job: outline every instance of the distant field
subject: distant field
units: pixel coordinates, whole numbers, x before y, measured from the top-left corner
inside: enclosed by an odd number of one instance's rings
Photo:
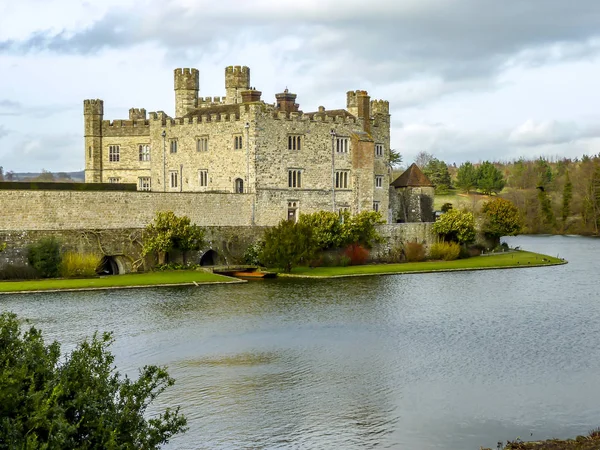
[[[471,192],[470,194],[463,193],[456,190],[450,190],[449,195],[440,195],[436,194],[434,198],[434,210],[441,210],[443,204],[447,203],[451,203],[455,209],[467,209],[471,211],[476,211],[480,209],[483,202],[490,200],[491,196]]]

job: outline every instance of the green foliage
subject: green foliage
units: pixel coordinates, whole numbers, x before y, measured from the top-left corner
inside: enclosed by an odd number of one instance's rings
[[[549,231],[555,228],[556,224],[556,221],[551,201],[545,189],[541,188],[538,191],[538,198],[542,215],[542,221],[546,228]]]
[[[302,214],[298,222],[311,228],[315,242],[320,250],[324,250],[340,248],[353,244],[359,244],[367,248],[371,248],[373,244],[381,240],[380,235],[376,232],[375,225],[384,223],[380,213],[373,211],[364,211],[358,214],[351,216],[348,212],[344,211],[339,214],[327,211],[321,211],[310,214]]]
[[[169,263],[164,264],[160,264],[153,267],[152,271],[172,271],[195,270],[201,267],[199,264],[189,264]]]
[[[423,173],[427,176],[434,186],[436,194],[443,194],[447,193],[449,188],[451,185],[451,179],[447,165],[444,161],[441,161],[433,157],[423,169]]]
[[[404,250],[405,256],[407,262],[420,262],[426,260],[426,251],[424,245],[420,243],[414,242],[410,242],[405,244]]]
[[[501,171],[496,168],[493,164],[488,161],[483,162],[477,170],[477,187],[485,194],[499,193],[504,188],[505,184],[504,178]]]
[[[61,260],[59,241],[52,237],[42,239],[38,242],[29,246],[28,249],[28,262],[39,274],[43,278],[54,278],[59,276],[59,271]]]
[[[469,162],[466,162],[460,166],[457,172],[457,178],[455,184],[457,188],[463,191],[468,193],[477,187],[478,181],[477,177],[478,173],[473,164]]]
[[[552,169],[550,165],[546,159],[540,157],[535,163],[538,178],[537,182],[537,186],[547,187],[553,180],[553,176]]]
[[[82,253],[68,252],[63,255],[60,266],[60,273],[62,277],[69,278],[82,277],[87,278],[96,276],[98,268],[102,259],[99,255],[92,253]]]
[[[113,341],[111,334],[107,333],[82,342],[66,357],[61,358],[60,345],[56,342],[46,346],[39,330],[32,328],[22,333],[16,314],[1,313],[0,321],[0,448],[15,449],[102,448],[133,448],[156,449],[165,444],[176,434],[186,430],[186,418],[179,413],[179,408],[173,410],[169,408],[160,414],[152,414],[152,418],[147,418],[148,407],[166,388],[172,386],[174,382],[163,367],[145,366],[136,381],[118,374],[113,367],[114,357],[107,349]]]
[[[435,260],[440,260],[449,261],[458,259],[461,251],[461,246],[454,242],[440,242],[438,243],[432,244],[429,250],[429,258]]]
[[[32,267],[28,265],[21,265],[9,264],[0,269],[0,280],[29,280],[38,279],[39,275],[37,271]]]
[[[389,167],[393,169],[401,165],[402,161],[402,157],[399,151],[393,150],[395,149],[390,149],[389,154]]]
[[[261,266],[262,264],[260,260],[260,256],[262,252],[264,245],[264,241],[258,240],[260,241],[256,241],[249,246],[247,248],[243,256],[243,259],[246,264],[255,265]]]
[[[446,213],[442,214],[440,218],[433,224],[433,231],[440,235],[447,241],[456,242],[460,244],[466,244],[474,241],[476,236],[475,227],[475,221],[473,213],[456,209],[452,209]]]
[[[562,205],[561,213],[562,225],[562,231],[564,232],[566,229],[566,223],[571,211],[571,203],[573,195],[573,185],[570,179],[568,170],[565,175],[566,178],[563,190]]]
[[[445,213],[453,209],[453,204],[448,202],[447,202],[442,205],[441,210],[444,214]]]
[[[181,250],[184,253],[189,250],[199,250],[204,244],[204,232],[201,227],[192,224],[188,216],[177,217],[171,210],[165,212],[157,212],[153,222],[145,228],[145,233],[142,253],[145,255],[155,252],[159,253],[159,261],[161,254],[166,254],[175,249]]]
[[[307,264],[313,260],[319,248],[317,242],[315,241],[311,227],[305,223],[282,220],[277,226],[266,230],[264,237],[264,245],[259,259],[265,264],[270,267],[282,268],[289,273],[294,266],[301,264]]]
[[[521,233],[523,226],[521,217],[518,209],[511,201],[501,198],[496,198],[483,204],[482,211],[485,219],[482,227],[482,231],[497,242],[503,236],[512,236]]]
[[[6,243],[0,243],[0,252],[2,252],[6,249],[7,245]]]

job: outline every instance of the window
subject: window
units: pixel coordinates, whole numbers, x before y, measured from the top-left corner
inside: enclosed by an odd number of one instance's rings
[[[288,208],[287,219],[288,221],[297,222],[298,214],[297,216],[298,206],[299,201],[288,201]]]
[[[373,211],[378,212],[379,212],[380,202],[378,201],[374,201],[373,204]]]
[[[197,138],[196,145],[196,151],[199,152],[204,152],[208,151],[208,137],[204,136],[206,137],[203,137]]]
[[[301,150],[301,136],[299,135],[289,135],[288,138],[288,150]]]
[[[235,181],[235,193],[243,193],[244,191],[244,184],[242,179],[241,178],[237,178]]]
[[[235,150],[239,150],[243,148],[243,144],[242,137],[241,135],[237,135],[235,136],[234,137],[234,148]]]
[[[178,146],[178,142],[177,139],[171,139],[170,142],[170,153],[177,153]]]
[[[292,169],[288,170],[288,187],[291,188],[301,188],[302,186],[302,171],[299,169]]]
[[[178,175],[179,175],[177,171],[171,171],[169,172],[170,176],[170,187],[173,188],[177,188],[178,186]]]
[[[381,175],[377,175],[376,177],[375,175],[375,187],[378,188],[382,188],[383,184],[383,178],[385,178]]]
[[[336,149],[337,153],[348,153],[349,147],[349,138],[345,137],[337,137],[336,140]]]
[[[378,157],[383,157],[384,155],[384,148],[383,144],[375,144],[375,156]]]
[[[335,176],[335,188],[342,189],[347,189],[348,187],[348,179],[349,171],[336,171]]]
[[[110,145],[109,148],[109,161],[112,162],[119,162],[120,160],[120,146],[118,145]]]
[[[109,177],[108,180],[109,183],[115,184],[120,183],[120,178],[118,177]]]
[[[141,191],[150,191],[151,189],[151,178],[149,177],[139,177],[138,180],[138,190]]]
[[[139,147],[139,161],[150,161],[150,146],[147,144],[140,144]]]
[[[208,184],[208,171],[206,170],[199,170],[199,186],[202,187],[206,187]]]

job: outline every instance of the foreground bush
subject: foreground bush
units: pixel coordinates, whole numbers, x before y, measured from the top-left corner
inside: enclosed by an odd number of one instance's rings
[[[175,382],[162,367],[145,366],[136,381],[120,376],[113,368],[114,356],[107,350],[113,339],[108,332],[79,344],[67,357],[61,356],[59,343],[45,344],[40,331],[32,328],[22,333],[16,315],[3,312],[0,316],[0,448],[17,449],[62,449],[89,448],[156,449],[165,444],[176,434],[186,430],[186,419],[176,410],[168,408],[161,414],[152,414],[152,418],[146,418],[148,406],[168,387]]]
[[[449,261],[458,259],[461,253],[461,247],[459,244],[452,242],[442,242],[431,245],[429,252],[429,258],[435,260],[442,260]]]
[[[414,242],[410,242],[405,245],[404,250],[407,263],[408,262],[420,262],[426,260],[426,253],[424,245],[419,243]]]
[[[358,244],[352,244],[346,248],[344,252],[344,256],[348,258],[349,265],[362,265],[366,263],[369,257],[369,250]]]
[[[68,252],[63,255],[60,267],[61,276],[66,278],[87,277],[92,277],[96,276],[98,268],[102,259],[99,255],[91,253],[83,253]]]
[[[61,261],[60,250],[60,245],[56,239],[52,237],[48,238],[45,238],[36,243],[29,246],[28,249],[28,262],[38,273],[41,278],[53,278],[58,277],[60,272],[59,270]]]
[[[269,267],[282,268],[289,273],[294,266],[301,265],[307,265],[313,261],[318,250],[318,246],[313,236],[312,230],[310,226],[300,222],[296,223],[286,220],[282,220],[277,226],[266,230],[264,236],[264,245],[258,259]]]

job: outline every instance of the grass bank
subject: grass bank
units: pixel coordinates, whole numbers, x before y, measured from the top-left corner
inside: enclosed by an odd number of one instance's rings
[[[513,251],[515,252],[486,255],[451,261],[433,261],[392,264],[377,264],[341,267],[320,267],[316,268],[300,267],[293,268],[292,273],[284,275],[291,276],[316,277],[337,277],[384,274],[411,273],[421,273],[425,272],[479,270],[492,269],[546,266],[564,264],[563,260],[553,257],[536,253],[523,251]]]
[[[544,441],[539,441],[525,442],[518,439],[515,441],[509,441],[505,447],[502,448],[505,450],[548,450],[596,450],[600,449],[600,428],[591,430],[587,436],[580,435],[573,439],[559,440],[561,439],[552,439]],[[491,450],[491,449],[481,447],[481,450]]]
[[[18,281],[8,281],[0,282],[0,293],[41,291],[66,290],[103,289],[167,285],[177,285],[199,283],[232,282],[231,278],[203,271],[191,270],[185,271],[172,271],[139,273],[80,279],[53,279]]]

